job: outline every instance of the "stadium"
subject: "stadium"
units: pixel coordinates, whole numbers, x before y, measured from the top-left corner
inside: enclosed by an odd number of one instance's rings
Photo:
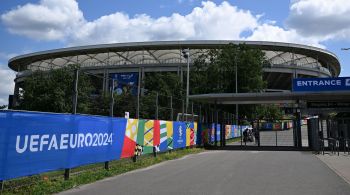
[[[288,43],[274,42],[250,41],[208,40],[204,41],[171,41],[141,42],[106,44],[83,46],[58,49],[39,52],[18,56],[9,60],[8,67],[17,72],[15,83],[14,98],[19,93],[19,89],[26,76],[37,70],[48,70],[63,67],[72,64],[79,64],[83,69],[95,74],[99,75],[105,79],[99,85],[102,90],[109,90],[109,85],[108,78],[114,75],[125,73],[134,73],[134,80],[137,86],[139,78],[143,79],[145,72],[157,72],[161,71],[176,72],[182,78],[187,69],[187,59],[182,52],[185,49],[189,49],[189,64],[192,65],[193,59],[205,52],[211,49],[216,49],[230,43],[237,44],[245,44],[254,48],[259,48],[265,53],[265,57],[268,63],[263,65],[263,77],[267,84],[267,91],[271,92],[276,91],[287,91],[291,90],[293,78],[326,77],[335,77],[339,76],[341,69],[339,61],[336,55],[324,49],[304,45]]]

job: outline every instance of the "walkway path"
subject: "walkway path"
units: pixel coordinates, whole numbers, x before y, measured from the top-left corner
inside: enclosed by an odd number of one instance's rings
[[[189,156],[182,159],[170,161],[144,169],[135,171],[87,185],[62,193],[63,194],[97,194],[101,195],[106,194],[260,194],[315,194],[319,195],[324,194],[350,194],[350,185],[346,182],[314,155],[310,152],[261,151],[211,151]]]

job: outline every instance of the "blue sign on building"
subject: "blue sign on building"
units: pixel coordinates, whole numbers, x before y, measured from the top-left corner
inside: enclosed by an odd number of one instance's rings
[[[293,86],[292,91],[296,92],[315,91],[337,91],[350,90],[350,77],[338,77],[334,78],[301,78],[293,79]]]
[[[114,78],[114,92],[120,95],[124,93],[130,93],[133,95],[137,95],[138,79],[138,73],[116,73],[114,74],[110,74],[110,76],[113,80]]]

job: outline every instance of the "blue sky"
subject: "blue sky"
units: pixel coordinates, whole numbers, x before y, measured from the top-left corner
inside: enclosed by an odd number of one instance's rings
[[[7,68],[8,59],[17,55],[50,49],[80,45],[122,42],[164,40],[222,39],[272,41],[298,43],[320,47],[329,50],[338,56],[342,66],[341,76],[350,76],[350,51],[341,51],[340,48],[350,47],[350,5],[348,0],[242,0],[221,1],[177,0],[130,0],[126,1],[106,0],[32,0],[28,1],[22,0],[5,0],[1,2],[0,13],[0,104],[6,104],[8,94],[13,92],[14,72]]]

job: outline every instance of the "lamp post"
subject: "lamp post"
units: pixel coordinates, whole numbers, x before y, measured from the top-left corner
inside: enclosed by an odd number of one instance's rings
[[[190,55],[190,51],[188,47],[187,49],[183,49],[182,51],[183,57],[187,59],[187,76],[186,80],[187,78],[186,85],[186,115],[188,111],[189,97],[189,70],[190,72],[189,67]],[[187,122],[187,118],[186,116],[186,120]]]
[[[237,52],[235,56],[235,92],[237,96],[238,90],[238,82],[237,75],[238,77],[237,69],[237,65],[238,67],[237,62],[237,57],[239,49],[238,51],[237,49]],[[236,106],[236,125],[238,125],[238,104],[234,105]]]

